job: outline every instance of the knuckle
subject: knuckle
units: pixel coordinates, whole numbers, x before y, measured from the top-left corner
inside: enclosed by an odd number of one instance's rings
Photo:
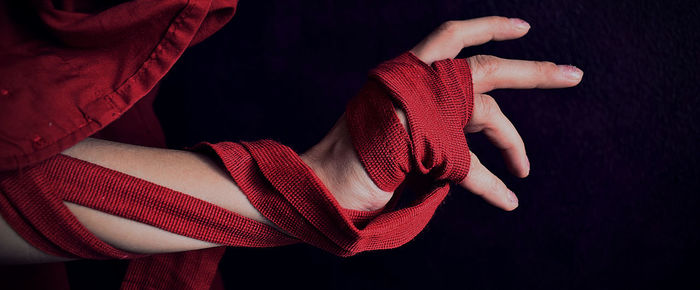
[[[463,183],[469,183],[473,182],[474,179],[479,177],[479,173],[482,166],[480,161],[479,159],[473,152],[469,151],[470,155],[470,168],[467,174],[467,176],[464,180]]]
[[[488,186],[487,184],[486,190],[491,193],[498,193],[503,191],[502,188],[501,184],[497,178],[493,177],[489,182],[488,180]]]
[[[496,26],[503,24],[507,24],[508,19],[507,17],[499,16],[490,16],[487,18],[490,24]]]
[[[458,22],[451,20],[443,23],[438,27],[437,31],[450,35],[456,34],[459,28]]]
[[[557,66],[555,63],[547,61],[537,61],[536,63],[535,61],[537,73],[541,75],[547,75],[557,70]]]
[[[469,64],[471,67],[473,73],[477,74],[482,77],[494,74],[498,67],[498,58],[494,56],[488,55],[476,55],[469,58]]]
[[[480,107],[481,113],[485,116],[493,116],[499,114],[500,114],[500,109],[496,101],[492,96],[483,94],[480,100]]]
[[[469,151],[470,155],[470,158],[472,166],[481,165],[479,158],[473,153],[474,152]],[[471,170],[470,171],[471,173]]]

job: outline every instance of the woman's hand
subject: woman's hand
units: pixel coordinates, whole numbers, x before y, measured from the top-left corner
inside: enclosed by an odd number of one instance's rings
[[[576,67],[540,61],[509,60],[486,55],[478,55],[467,58],[471,68],[474,91],[474,107],[472,117],[464,130],[469,133],[483,132],[493,144],[501,150],[511,172],[518,177],[524,178],[529,174],[530,166],[522,139],[513,125],[500,110],[494,98],[484,93],[501,88],[559,88],[575,86],[580,82],[583,72]],[[343,115],[323,140],[304,154],[302,158],[316,173],[336,198],[342,207],[359,210],[377,210],[386,205],[393,193],[380,190],[370,179],[359,160],[353,148],[345,119]],[[482,44],[492,40],[501,40],[516,39],[525,35],[531,26],[524,21],[516,18],[494,17],[486,17],[463,21],[447,21],[410,51],[428,65],[438,60],[456,57],[463,48]],[[518,205],[517,197],[503,182],[480,163],[476,155],[470,152],[471,160],[469,175],[459,184],[473,193],[481,196],[490,203],[505,210],[514,210]],[[396,113],[405,124],[405,118],[399,109]]]

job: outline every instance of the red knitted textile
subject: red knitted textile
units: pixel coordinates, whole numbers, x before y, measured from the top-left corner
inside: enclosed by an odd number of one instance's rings
[[[393,191],[405,178],[407,173],[413,170],[431,177],[435,181],[443,182],[447,181],[460,182],[466,177],[470,162],[469,150],[463,130],[471,116],[473,104],[473,95],[470,69],[466,60],[462,59],[437,61],[430,67],[410,52],[380,65],[372,71],[370,81],[348,105],[347,114],[354,146],[364,166],[372,179],[378,187],[386,191]],[[395,114],[392,102],[400,106],[406,114],[410,135],[400,123]]]
[[[347,256],[363,251],[398,247],[416,236],[425,226],[449,190],[448,182],[461,181],[468,172],[469,155],[463,128],[471,114],[472,94],[469,68],[464,60],[443,60],[429,67],[408,53],[381,65],[372,72],[371,80],[349,104],[347,114],[354,145],[372,180],[382,189],[395,190],[410,171],[432,180],[432,187],[419,187],[420,194],[409,206],[396,210],[365,212],[343,209],[309,167],[289,148],[270,140],[235,143],[201,144],[195,148],[218,159],[258,211],[293,237],[281,233],[271,227],[251,220],[212,204],[143,180],[89,163],[61,155],[24,170],[0,174],[0,214],[28,242],[45,252],[59,256],[89,258],[133,258],[139,256],[115,248],[99,240],[85,229],[61,202],[67,201],[158,227],[177,234],[229,246],[264,247],[284,245],[302,241],[341,256]],[[199,268],[215,269],[219,255],[209,249],[201,254],[178,254],[170,257],[165,265],[176,265],[178,260],[196,264]],[[213,279],[213,270],[211,275],[198,281],[172,279],[157,287],[175,288],[200,287]],[[409,135],[395,116],[393,103],[398,104],[406,113],[410,130]],[[146,288],[159,283],[142,276],[136,284],[125,280],[124,288]],[[187,268],[179,267],[174,277],[185,275]]]

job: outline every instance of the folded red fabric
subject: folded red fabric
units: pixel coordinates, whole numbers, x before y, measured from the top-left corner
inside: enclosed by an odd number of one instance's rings
[[[411,170],[429,176],[436,182],[460,182],[465,178],[469,169],[470,159],[469,150],[463,129],[471,117],[473,105],[473,93],[470,69],[466,59],[449,59],[438,61],[429,66],[408,51],[394,59],[381,64],[372,71],[370,81],[355,98],[349,102],[347,112],[349,127],[354,146],[367,172],[378,187],[386,191],[394,191]],[[396,115],[392,104],[397,104],[405,112],[409,130],[405,130]]]
[[[234,15],[238,0],[172,0],[168,1],[126,0],[99,1],[91,0],[35,0],[31,1],[0,1],[0,146],[0,171],[15,170],[44,161],[97,132],[121,116],[156,85],[177,61],[187,48],[203,40],[225,25]]]
[[[197,239],[229,246],[264,247],[284,245],[302,241],[341,256],[349,256],[362,251],[393,248],[408,242],[422,230],[448,192],[450,182],[460,182],[468,173],[469,155],[463,128],[470,118],[473,99],[469,67],[464,60],[443,60],[427,66],[409,52],[382,64],[371,73],[370,81],[349,104],[347,114],[354,147],[373,181],[382,189],[394,191],[410,172],[426,177],[430,184],[417,187],[418,195],[407,207],[370,212],[355,211],[342,208],[314,173],[293,150],[274,141],[202,143],[194,149],[218,159],[257,210],[291,236],[281,233],[273,228],[193,197],[131,176],[69,157],[58,155],[35,166],[19,171],[0,173],[0,214],[27,241],[41,250],[54,255],[76,258],[134,258],[140,256],[119,250],[100,240],[85,229],[61,202],[67,201],[151,225],[175,233]],[[394,113],[394,102],[406,112],[409,130],[403,127]],[[187,261],[199,260],[202,267],[216,267],[216,263],[201,263],[206,255],[194,255],[194,258],[181,258]],[[124,288],[146,287],[143,276],[139,283]]]

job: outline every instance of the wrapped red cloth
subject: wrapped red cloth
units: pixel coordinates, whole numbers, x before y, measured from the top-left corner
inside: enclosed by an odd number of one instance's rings
[[[224,24],[219,10],[233,12],[234,2],[229,6],[203,1],[190,1],[181,5],[136,3],[127,3],[93,14],[69,13],[54,32],[66,46],[44,54],[39,53],[43,44],[36,44],[26,53],[14,48],[3,54],[1,59],[15,59],[0,72],[7,97],[2,99],[9,114],[2,116],[2,152],[0,169],[22,169],[0,173],[0,212],[5,220],[32,245],[50,254],[76,258],[135,258],[140,256],[111,247],[87,231],[62,203],[67,201],[158,227],[181,235],[228,246],[264,247],[284,245],[302,241],[341,256],[347,256],[363,251],[397,247],[409,241],[422,230],[448,192],[450,182],[460,182],[468,173],[469,153],[463,129],[472,114],[472,86],[469,68],[465,60],[443,60],[427,66],[409,52],[383,64],[371,72],[369,82],[348,105],[348,123],[354,146],[370,177],[382,189],[393,192],[411,174],[418,176],[413,189],[419,194],[407,207],[370,212],[355,211],[342,208],[310,168],[289,148],[273,141],[204,143],[195,148],[218,160],[257,210],[291,236],[209,203],[149,182],[89,163],[57,154],[110,123],[147,93],[166,72],[187,46]],[[210,284],[222,253],[222,247],[192,252],[152,256],[135,260],[131,265],[122,288],[206,288]],[[133,40],[136,44],[125,44],[118,40],[140,24],[147,27]],[[408,119],[407,131],[394,114],[394,103],[405,111]],[[120,23],[116,17],[134,9],[145,12],[129,17],[134,23]],[[48,24],[63,13],[55,9],[41,18]],[[35,88],[19,76],[33,75]],[[105,38],[87,39],[90,33],[106,34]],[[23,63],[38,66],[23,69]]]

